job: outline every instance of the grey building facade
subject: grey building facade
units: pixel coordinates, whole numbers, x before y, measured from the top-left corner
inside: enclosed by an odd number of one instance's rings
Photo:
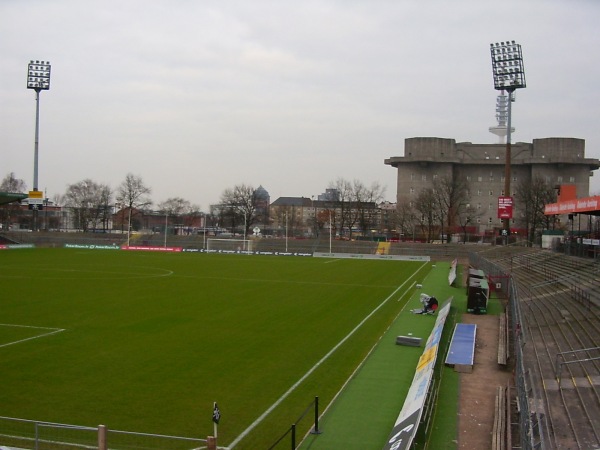
[[[397,204],[407,203],[413,205],[420,191],[430,186],[436,177],[464,177],[469,184],[469,204],[479,212],[477,221],[480,226],[491,227],[501,226],[501,219],[497,218],[498,196],[504,196],[504,184],[506,144],[474,144],[470,142],[457,142],[453,139],[433,137],[417,137],[405,139],[404,156],[394,157],[385,160],[384,163],[397,169]],[[577,197],[584,197],[589,195],[590,176],[600,167],[600,160],[585,157],[585,140],[576,138],[544,138],[534,139],[532,143],[524,143],[520,142],[512,144],[511,159],[511,191],[508,195],[513,196],[518,183],[540,177],[551,185],[571,184],[576,186]],[[515,203],[511,225],[519,216],[519,205]]]

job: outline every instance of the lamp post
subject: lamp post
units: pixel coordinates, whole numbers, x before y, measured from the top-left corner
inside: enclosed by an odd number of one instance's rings
[[[164,248],[168,247],[167,246],[167,239],[168,221],[168,210],[165,210],[165,225],[164,244]]]
[[[27,89],[34,89],[36,93],[35,99],[36,103],[35,137],[34,144],[34,163],[33,186],[33,191],[38,191],[38,163],[39,141],[39,95],[42,90],[49,90],[50,86],[50,76],[51,66],[49,62],[45,61],[31,60],[28,65],[27,78]],[[35,204],[33,210],[33,231],[37,231],[37,218],[39,205]]]
[[[206,250],[206,213],[202,213],[203,215],[203,249]]]
[[[285,248],[286,254],[288,251],[288,214],[286,211],[285,216]]]
[[[247,231],[247,213],[245,209],[244,211],[244,228],[243,233],[244,245],[246,245]]]
[[[131,246],[130,245],[131,222],[131,211],[132,207],[130,203],[128,206],[128,221],[127,242],[127,247]],[[122,233],[124,222],[124,214],[123,210],[125,205],[124,202],[123,204],[124,200],[123,198],[117,198],[118,204],[121,209],[121,221],[120,219],[121,225],[121,231]],[[117,207],[117,204],[115,204],[115,207]]]
[[[128,210],[128,224],[127,243],[127,247],[131,246],[130,245],[131,226],[131,206],[129,206]]]
[[[490,44],[490,48],[493,73],[494,89],[508,92],[507,129],[504,196],[511,197],[510,190],[511,164],[511,121],[513,96],[515,89],[526,88],[526,83],[521,46],[512,41]],[[503,216],[503,232],[506,238],[507,244],[510,233],[510,220],[512,217],[513,202],[510,198],[510,207]]]
[[[331,255],[332,251],[332,213],[330,209],[329,211],[329,252]]]

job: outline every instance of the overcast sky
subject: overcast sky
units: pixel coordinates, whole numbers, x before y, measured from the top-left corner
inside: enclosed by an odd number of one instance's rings
[[[130,171],[151,187],[154,204],[180,196],[205,210],[218,201],[223,191],[241,183],[267,189],[273,201],[281,196],[317,196],[338,178],[380,184],[386,189],[385,200],[395,201],[396,169],[383,164],[386,158],[404,155],[404,138],[434,136],[478,143],[497,143],[497,138],[487,130],[495,124],[495,103],[489,43],[514,39],[523,49],[527,88],[518,91],[513,108],[514,143],[547,137],[578,137],[586,140],[586,157],[600,158],[599,90],[600,0],[506,0],[499,2],[477,0],[253,1],[231,0],[0,0],[0,178],[11,172],[33,187],[35,91],[26,89],[26,71],[29,60],[47,60],[52,64],[51,87],[40,96],[39,188],[52,198],[65,192],[68,185],[88,178],[116,189]],[[591,194],[600,194],[600,171],[591,179]]]

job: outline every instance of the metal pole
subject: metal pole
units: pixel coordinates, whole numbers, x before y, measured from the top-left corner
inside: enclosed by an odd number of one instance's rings
[[[33,186],[33,191],[38,191],[38,170],[39,148],[39,114],[40,90],[49,90],[50,84],[50,73],[51,67],[49,62],[45,61],[31,60],[28,65],[27,76],[27,88],[35,90],[36,94],[35,100],[36,104],[35,134],[34,147],[34,163]],[[33,220],[32,227],[32,231],[38,231],[38,203],[35,202],[32,216]]]
[[[506,159],[505,160],[505,178],[504,195],[511,198],[510,186],[511,188],[511,127],[512,105],[512,95],[514,91],[509,90],[508,93],[507,125]],[[508,244],[509,242],[510,230],[510,220],[510,218],[503,219],[504,224],[504,228],[506,231],[505,243]]]
[[[36,106],[35,131],[34,146],[34,163],[33,186],[33,191],[38,191],[38,170],[39,148],[39,109],[40,89],[35,89],[36,94],[35,98]],[[33,209],[32,214],[33,218],[32,231],[38,231],[38,212],[37,205],[34,205],[35,209]]]
[[[203,223],[203,248],[206,249],[206,214],[204,214],[203,217],[204,218]]]
[[[329,212],[329,252],[331,255],[332,251],[332,218],[331,209]]]
[[[167,246],[167,238],[168,220],[168,213],[165,213],[165,229],[164,244],[165,249]]]
[[[286,211],[285,216],[285,244],[286,254],[288,251],[288,214]]]
[[[311,434],[321,434],[321,432],[319,429],[319,398],[317,395],[315,398],[315,405],[314,424],[314,428]]]
[[[35,99],[36,103],[36,111],[35,130],[34,153],[34,163],[33,186],[33,190],[36,191],[38,190],[38,166],[39,144],[39,109],[40,89],[35,89],[36,95]]]
[[[291,449],[294,450],[296,449],[296,424],[292,424],[291,429]]]
[[[129,208],[128,222],[128,226],[127,243],[128,248],[130,246],[130,242],[131,224],[131,205]]]

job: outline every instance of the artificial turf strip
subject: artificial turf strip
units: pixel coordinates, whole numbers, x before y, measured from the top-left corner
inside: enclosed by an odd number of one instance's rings
[[[448,276],[449,264],[437,262],[423,282],[423,287],[415,291],[410,300],[383,336],[363,365],[329,409],[325,413],[319,424],[322,434],[308,436],[301,446],[301,450],[326,450],[341,448],[345,450],[357,450],[382,448],[398,416],[415,373],[416,366],[436,319],[435,315],[415,315],[410,310],[422,307],[418,297],[423,292],[437,297],[441,305],[449,296],[459,297],[464,296],[464,288],[448,287]],[[423,346],[419,348],[395,345],[395,338],[399,335],[409,335],[423,338]],[[443,426],[453,429],[449,433],[456,433],[456,411],[450,421]],[[457,378],[449,376],[447,380],[457,386]],[[438,353],[438,363],[444,355]]]

